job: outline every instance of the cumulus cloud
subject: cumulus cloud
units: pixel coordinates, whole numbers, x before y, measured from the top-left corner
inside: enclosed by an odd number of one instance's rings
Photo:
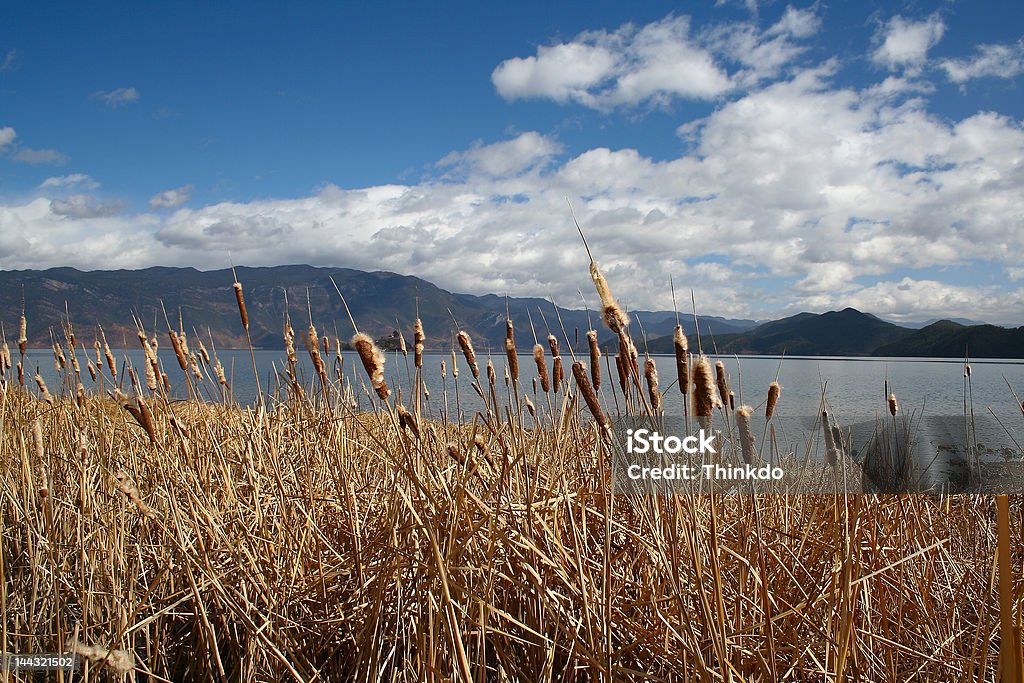
[[[945,25],[940,16],[934,14],[921,21],[916,21],[899,16],[894,17],[882,26],[876,37],[877,47],[872,55],[872,60],[893,70],[902,68],[912,71],[919,69],[926,59],[928,51],[941,39],[945,31]]]
[[[11,127],[0,127],[0,153],[2,153],[7,147],[13,143],[17,135],[15,129]]]
[[[536,55],[505,60],[492,72],[492,81],[500,95],[507,99],[548,98],[560,103],[574,102],[599,109],[648,103],[663,103],[675,98],[711,100],[775,74],[804,50],[793,40],[811,36],[818,30],[818,19],[814,11],[790,8],[776,24],[765,31],[752,22],[736,22],[696,32],[691,29],[691,18],[670,16],[639,27],[628,23],[613,31],[590,31],[582,33],[567,43],[538,47]]]
[[[64,165],[69,159],[69,157],[53,149],[43,149],[21,148],[16,151],[12,157],[14,161],[35,165]]]
[[[74,219],[88,219],[108,217],[117,215],[123,210],[124,204],[120,200],[98,201],[92,195],[84,194],[74,194],[62,199],[55,199],[50,202],[50,210],[54,215],[68,217]]]
[[[940,64],[952,82],[962,84],[970,80],[983,77],[1012,78],[1024,72],[1024,40],[1013,45],[1001,44],[980,45],[974,56],[966,59],[944,59]]]
[[[99,187],[99,183],[86,174],[75,173],[69,175],[49,177],[42,182],[39,187],[42,189],[66,189],[74,187],[79,187],[84,189],[93,190]]]
[[[108,91],[98,91],[93,93],[91,97],[102,102],[112,109],[115,109],[124,105],[138,102],[140,98],[140,92],[134,87],[121,87]]]
[[[452,291],[555,297],[559,303],[578,306],[580,286],[592,301],[586,255],[567,211],[568,197],[619,300],[632,309],[670,309],[669,276],[684,290],[692,287],[702,313],[759,319],[802,310],[826,310],[851,305],[898,321],[951,316],[1024,323],[1024,293],[1012,280],[1024,278],[1024,128],[1018,118],[984,110],[953,121],[930,110],[928,87],[904,71],[860,87],[837,85],[838,62],[798,67],[795,56],[782,59],[773,76],[758,75],[741,57],[752,44],[704,31],[700,44],[733,66],[731,85],[745,73],[766,79],[748,90],[734,91],[702,120],[679,126],[689,143],[681,154],[658,160],[631,148],[594,147],[569,154],[556,137],[532,131],[450,152],[420,182],[353,188],[328,185],[305,197],[188,206],[176,204],[188,187],[157,194],[150,208],[175,210],[126,214],[121,206],[79,192],[89,186],[64,175],[45,189],[76,191],[76,195],[0,206],[0,268],[72,265],[83,268],[139,267],[158,264],[220,269],[231,257],[250,266],[295,263],[387,270],[418,275]],[[580,86],[561,81],[566,101],[613,97],[622,92],[617,74]],[[817,29],[812,17],[794,16],[752,36],[757,46]],[[588,34],[565,45],[609,50],[615,74],[627,49],[610,38]],[[955,275],[961,267],[980,267],[1005,275],[1006,284],[972,284]],[[695,41],[671,19],[658,30]],[[634,52],[642,26],[620,34]],[[675,80],[653,79],[657,91],[669,92]],[[539,81],[538,92],[556,92],[548,81]]]
[[[177,207],[190,200],[193,187],[192,185],[186,185],[178,188],[166,190],[155,195],[149,200],[149,206],[154,209],[159,208],[172,208]]]

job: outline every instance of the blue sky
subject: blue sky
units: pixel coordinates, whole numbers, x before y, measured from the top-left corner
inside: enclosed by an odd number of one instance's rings
[[[852,305],[899,321],[951,316],[1024,324],[1024,97],[1024,12],[1019,3],[949,2],[790,4],[749,1],[730,3],[328,3],[303,5],[198,3],[85,7],[78,3],[29,3],[7,10],[0,28],[0,268],[11,269],[70,265],[85,269],[180,265],[210,268],[302,262],[419,274],[451,290],[549,296],[573,306],[580,287],[589,295],[586,261],[565,206],[570,199],[617,294],[632,308],[669,308],[668,277],[695,293],[702,312],[756,318]]]

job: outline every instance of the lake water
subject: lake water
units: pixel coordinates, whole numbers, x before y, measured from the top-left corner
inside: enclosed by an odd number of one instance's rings
[[[823,390],[834,415],[872,415],[886,410],[885,381],[899,399],[901,411],[932,415],[963,415],[965,395],[970,406],[972,393],[975,414],[990,415],[989,408],[1002,419],[1024,420],[1007,383],[1024,399],[1024,360],[973,360],[970,388],[965,383],[963,361],[950,359],[865,358],[722,356],[738,404],[747,403],[762,411],[769,383],[777,377],[783,389],[777,413],[791,416],[816,414]],[[424,379],[430,393],[430,413],[440,417],[447,393],[449,419],[457,418],[457,407],[470,418],[483,404],[471,385],[471,375],[462,354],[457,355],[459,378],[452,377],[452,355],[431,353],[424,356]],[[257,394],[249,351],[231,350],[218,353],[237,401],[251,403]],[[675,360],[669,356],[655,357],[667,414],[682,413],[681,395],[675,383]],[[61,388],[51,351],[30,349],[26,359],[26,384],[36,390],[32,377],[37,367],[54,394]],[[387,354],[386,375],[392,390],[408,394],[414,361],[396,352]],[[265,393],[274,384],[273,375],[284,367],[284,351],[256,351],[256,359]],[[356,388],[363,406],[371,404],[362,387],[369,384],[357,355],[347,351],[342,357],[342,373]],[[532,380],[537,374],[532,355],[519,357],[520,385],[538,406],[547,405],[543,394],[532,396]],[[162,347],[159,354],[177,396],[186,396],[183,377],[172,351]],[[618,393],[617,379],[609,375],[609,367],[602,358],[602,399],[610,412],[616,412],[612,385]],[[498,375],[498,400],[504,402],[507,396],[503,380],[505,355],[491,356]],[[143,357],[140,349],[114,352],[122,366],[126,358],[141,370]],[[315,376],[307,352],[299,350],[300,372],[307,381]],[[78,352],[85,388],[92,389],[83,354]],[[220,396],[216,380],[203,382],[210,397]],[[571,384],[571,356],[562,356],[566,375]],[[486,355],[477,356],[485,385]],[[447,365],[447,377],[442,379],[440,369],[442,359]],[[130,388],[122,370],[118,377]],[[339,364],[333,354],[330,359],[335,369]],[[550,369],[550,353],[546,357]]]

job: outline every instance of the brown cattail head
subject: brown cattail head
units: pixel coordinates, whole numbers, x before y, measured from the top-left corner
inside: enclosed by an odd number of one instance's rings
[[[966,378],[970,378],[972,370],[971,369],[971,365],[968,363],[966,363],[964,369],[964,377]]]
[[[201,340],[197,340],[199,348],[199,353],[203,361],[207,365],[209,365],[211,361],[211,358],[209,353],[203,344]]]
[[[44,380],[37,370],[34,376],[35,381],[38,387],[43,400],[52,405],[54,402],[54,398],[49,392]]]
[[[550,380],[547,369],[545,359],[545,353],[543,348],[540,344],[536,344],[534,348],[533,353],[542,390],[546,393],[550,391]]]
[[[100,342],[98,339],[94,341],[95,359],[95,363],[98,368],[102,368],[102,360],[101,351],[102,347]]]
[[[750,465],[756,465],[759,459],[755,447],[755,443],[751,425],[751,418],[753,410],[749,405],[741,405],[735,412],[740,439],[741,451],[741,456],[745,464]]]
[[[470,337],[465,331],[460,330],[457,336],[457,340],[470,368],[473,377],[478,380],[480,376],[475,354]]]
[[[452,376],[457,379],[459,374],[459,370],[457,362],[457,357],[453,348],[451,355],[451,360]]]
[[[422,368],[425,335],[421,319],[417,317],[414,323],[414,359],[416,368]],[[453,370],[454,373],[454,365]]]
[[[329,339],[328,335],[324,335],[321,339],[324,357],[329,357],[330,353],[330,348]]]
[[[553,357],[552,374],[552,386],[554,393],[558,393],[561,387],[562,382],[564,378],[564,373],[561,356],[557,355]]]
[[[701,356],[693,367],[693,378],[694,390],[692,396],[694,415],[698,417],[711,417],[717,402],[716,390],[713,382],[711,365],[709,359],[705,356]]]
[[[822,411],[822,424],[823,436],[826,450],[824,460],[826,465],[834,468],[838,463],[838,456],[835,444],[834,434],[830,422],[828,411]]]
[[[399,349],[403,356],[407,358],[408,354],[408,350],[406,342],[404,335],[400,329],[397,330],[399,345]]]
[[[79,407],[85,409],[86,399],[86,393],[83,384],[79,381],[76,386],[76,402]]]
[[[156,391],[158,387],[157,381],[156,368],[153,363],[147,360],[144,364],[145,368],[146,383],[147,387],[150,391]]]
[[[601,351],[598,342],[597,334],[596,330],[588,330],[587,335],[590,357],[591,378],[595,391],[599,391],[601,383],[600,363]]]
[[[607,283],[596,262],[591,261],[590,268],[590,273],[596,289],[602,304],[602,316],[603,320],[610,330],[618,334],[624,332],[629,323],[629,319],[616,302]]]
[[[492,360],[488,358],[486,365],[486,370],[489,384],[493,386],[496,382],[496,374],[494,366]]]
[[[536,410],[534,405],[528,396],[523,396],[526,407],[531,416],[536,416]]]
[[[384,378],[384,367],[385,359],[383,354],[370,337],[363,333],[357,333],[352,337],[351,345],[357,351],[373,387],[381,400],[386,400],[390,394],[390,390]]]
[[[447,373],[446,362],[443,358],[440,362],[440,371],[442,379],[446,379]]]
[[[97,378],[97,371],[91,359],[87,359],[87,368],[90,374],[92,381],[95,382]]]
[[[899,408],[895,393],[890,393],[888,399],[888,408],[891,416],[896,417]]]
[[[283,335],[288,363],[292,366],[297,365],[297,357],[294,344],[295,334],[294,330],[290,323],[290,321],[286,319],[283,330]]]
[[[557,338],[553,334],[549,334],[547,339],[549,347],[553,356],[555,357],[559,356],[559,344]]]
[[[19,334],[18,345],[21,356],[25,356],[27,349],[27,321],[24,313],[20,316],[19,327]]]
[[[408,430],[414,435],[416,439],[420,439],[420,430],[417,422],[414,416],[400,403],[396,405],[400,423],[402,427]]]
[[[518,381],[519,377],[519,373],[518,358],[515,343],[513,338],[506,338],[505,343],[507,362],[507,369],[513,381]]]
[[[2,363],[4,371],[9,370],[12,366],[12,362],[10,350],[8,343],[5,341],[2,347]]]
[[[655,361],[649,358],[645,360],[645,369],[644,373],[647,384],[652,410],[656,413],[661,412],[661,396],[658,386],[659,379]]]
[[[608,421],[600,406],[596,393],[589,379],[585,364],[581,361],[576,361],[572,366],[573,377],[588,407],[597,423],[605,430],[609,427]]]
[[[725,406],[729,394],[724,363],[720,360],[715,363],[716,384],[720,400]]]
[[[627,362],[624,358],[621,352],[615,355],[615,363],[621,390],[625,395],[627,389],[628,382],[627,369]]]
[[[781,387],[778,382],[773,381],[769,386],[766,407],[766,418],[770,419],[773,415],[779,398],[781,394]]]
[[[242,324],[246,331],[248,331],[249,325],[249,320],[247,310],[245,303],[242,285],[239,281],[234,281],[233,287]]]
[[[174,351],[180,367],[183,372],[188,372],[188,359],[183,347],[179,333],[172,329],[169,332],[169,337]]]
[[[67,360],[62,347],[58,341],[53,344],[53,350],[55,361],[55,369],[59,372],[65,370],[67,364]]]
[[[215,363],[214,369],[219,383],[222,386],[226,389],[228,388],[228,384],[223,366],[218,359]]]

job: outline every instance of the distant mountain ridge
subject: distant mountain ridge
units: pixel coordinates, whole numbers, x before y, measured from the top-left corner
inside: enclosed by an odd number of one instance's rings
[[[529,352],[533,345],[530,318],[539,341],[545,344],[549,330],[560,338],[559,317],[570,339],[580,338],[580,348],[586,344],[587,312],[559,307],[557,316],[550,301],[539,298],[506,298],[491,294],[480,296],[448,292],[421,278],[381,271],[367,272],[351,269],[289,265],[270,267],[239,267],[236,274],[243,285],[253,345],[264,348],[282,348],[286,292],[290,319],[300,339],[309,326],[310,314],[319,334],[348,340],[354,331],[331,281],[332,277],[343,294],[361,331],[383,339],[400,328],[411,346],[413,321],[421,316],[429,350],[451,350],[454,333],[453,317],[472,337],[479,353],[504,354],[506,307],[515,324],[518,348]],[[0,314],[9,344],[16,342],[23,287],[31,346],[49,348],[51,331],[62,340],[61,325],[68,313],[77,333],[92,341],[91,332],[101,325],[111,345],[136,345],[135,314],[152,335],[154,328],[166,334],[164,311],[174,327],[179,328],[179,309],[184,329],[223,348],[241,348],[247,345],[232,289],[231,270],[199,271],[192,268],[153,267],[139,270],[82,271],[72,268],[0,272]],[[631,311],[634,329],[638,318],[648,335],[659,336],[672,333],[676,318],[675,312]],[[699,316],[701,328],[719,334],[739,333],[757,325],[752,321]],[[599,311],[589,315],[605,343],[613,337],[601,324]],[[695,331],[692,316],[682,322],[688,333]]]
[[[530,319],[539,342],[544,343],[550,330],[562,339],[560,323],[575,348],[586,347],[585,331],[595,325],[603,346],[614,347],[614,336],[601,325],[600,313],[553,307],[549,300],[451,293],[423,279],[387,272],[291,265],[260,268],[240,267],[236,270],[244,288],[254,346],[281,349],[285,308],[300,338],[309,326],[310,314],[319,334],[348,340],[353,329],[331,282],[332,277],[344,295],[360,330],[382,339],[400,329],[411,346],[413,320],[422,317],[428,350],[451,350],[456,323],[471,334],[479,354],[503,355],[506,308],[515,324],[518,350],[528,353],[534,342]],[[9,345],[15,345],[23,287],[31,347],[49,348],[52,334],[62,340],[61,324],[68,313],[77,333],[91,344],[96,326],[101,324],[111,345],[135,346],[134,314],[150,333],[167,331],[163,310],[177,329],[180,309],[184,329],[222,348],[242,348],[246,343],[231,286],[231,270],[199,271],[192,268],[153,267],[139,270],[82,271],[72,268],[0,272],[0,316]],[[987,325],[963,325],[947,319],[913,330],[850,308],[820,314],[804,313],[769,322],[698,316],[703,349],[720,353],[861,356],[999,357],[1024,358],[1024,327],[1011,329]],[[638,341],[643,328],[650,353],[672,353],[672,335],[678,315],[672,311],[630,311],[633,332]],[[697,348],[693,315],[680,316],[692,350]]]

